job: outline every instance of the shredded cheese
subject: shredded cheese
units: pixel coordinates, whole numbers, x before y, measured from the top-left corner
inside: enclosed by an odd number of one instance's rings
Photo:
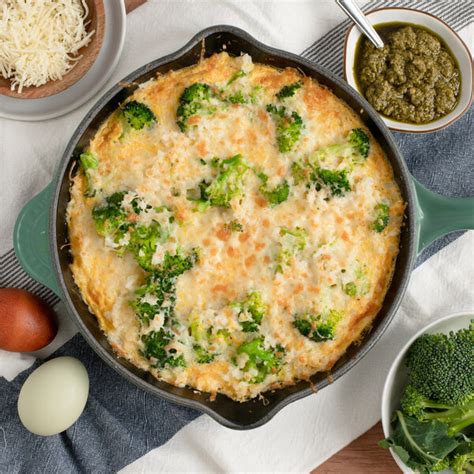
[[[11,80],[11,91],[17,88],[18,92],[22,92],[23,87],[40,86],[51,80],[59,80],[76,65],[82,56],[78,54],[79,50],[90,42],[95,31],[87,32],[86,28],[88,23],[87,19],[89,12],[87,5],[84,0],[7,0],[0,3],[0,72],[3,77]]]

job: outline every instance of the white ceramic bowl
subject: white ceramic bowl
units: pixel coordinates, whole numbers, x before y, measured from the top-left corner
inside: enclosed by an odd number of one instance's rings
[[[447,316],[431,323],[419,331],[408,341],[392,364],[387,376],[384,386],[382,396],[381,416],[384,436],[389,437],[392,431],[391,422],[393,412],[400,407],[399,403],[403,390],[408,382],[407,370],[405,366],[405,358],[408,350],[415,340],[423,334],[428,333],[447,333],[464,328],[469,327],[470,322],[474,317],[474,311],[470,313],[458,313]],[[406,466],[394,452],[390,449],[392,455],[395,461],[404,473],[413,473],[413,471]]]
[[[426,27],[442,38],[457,60],[461,74],[461,92],[459,101],[454,110],[445,116],[427,124],[412,124],[399,122],[380,115],[388,127],[393,130],[405,132],[420,133],[432,132],[448,126],[461,117],[470,107],[473,97],[473,64],[471,54],[467,46],[452,28],[441,20],[428,13],[412,9],[398,8],[384,8],[365,13],[371,24],[375,25],[384,23],[397,22],[410,23]],[[358,28],[353,25],[348,31],[346,36],[344,54],[344,75],[347,82],[359,92],[355,79],[353,69],[356,47],[361,34]]]

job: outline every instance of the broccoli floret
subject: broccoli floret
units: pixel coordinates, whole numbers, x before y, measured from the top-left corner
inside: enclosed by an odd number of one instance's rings
[[[201,211],[210,206],[230,207],[230,203],[232,199],[242,196],[244,184],[244,177],[249,168],[243,159],[240,154],[225,160],[218,160],[211,162],[211,165],[219,170],[218,176],[209,184],[204,181],[199,184],[199,196],[196,198],[188,195],[188,200],[194,201],[201,205]]]
[[[344,291],[348,296],[355,297],[357,294],[357,287],[355,283],[354,282],[350,282],[344,285]]]
[[[184,256],[179,253],[175,255],[171,255],[166,251],[162,265],[151,268],[152,273],[147,277],[144,285],[139,288],[136,292],[137,297],[131,304],[140,320],[143,324],[147,324],[158,314],[163,315],[165,325],[172,321],[174,313],[174,307],[176,299],[176,278],[183,273],[193,267],[198,258],[195,250],[188,256]]]
[[[80,155],[79,160],[85,176],[87,184],[87,188],[84,195],[88,197],[93,197],[95,194],[95,190],[92,183],[92,171],[98,168],[99,164],[99,160],[95,155],[90,152],[85,152]]]
[[[174,339],[174,335],[162,328],[158,331],[152,331],[144,335],[142,335],[141,340],[143,344],[142,356],[148,358],[155,368],[164,368],[165,366],[176,367],[186,367],[186,363],[183,354],[177,355],[177,352],[175,348],[167,349],[166,348],[172,341]]]
[[[170,278],[179,276],[185,272],[185,271],[190,270],[199,259],[199,254],[197,249],[193,249],[190,255],[185,256],[180,253],[174,255],[170,255],[167,251],[165,254],[164,260],[160,268],[161,272],[165,273]]]
[[[327,314],[315,316],[310,314],[308,314],[297,316],[293,322],[294,327],[304,336],[315,342],[322,342],[334,339],[337,325],[342,318],[342,314],[339,312],[331,309]]]
[[[156,271],[147,276],[144,285],[138,288],[135,293],[137,297],[131,304],[140,320],[145,325],[155,318],[156,314],[162,314],[164,318],[164,324],[167,325],[171,320],[174,314],[174,306],[176,299],[175,280],[164,273]]]
[[[268,104],[266,109],[273,117],[276,123],[277,141],[280,153],[286,153],[292,150],[300,137],[304,126],[301,116],[295,111],[290,114],[284,106],[278,107],[272,104]]]
[[[340,197],[344,196],[346,192],[350,191],[351,189],[347,174],[347,170],[334,170],[319,168],[319,166],[311,176],[311,178],[316,190],[319,191],[325,186],[329,189],[333,197]]]
[[[271,189],[268,188],[268,177],[264,172],[260,172],[256,174],[262,182],[262,184],[259,189],[262,194],[269,203],[271,207],[273,207],[285,201],[288,197],[290,188],[288,183],[286,180],[276,186],[275,188]]]
[[[470,474],[474,473],[474,442],[469,445],[467,452],[463,453],[459,453],[455,454],[448,467],[449,467],[453,470],[455,474]]]
[[[474,398],[474,327],[471,323],[471,327],[447,334],[426,334],[417,339],[408,351],[406,362],[409,372],[411,383],[425,398],[448,405],[461,404]]]
[[[298,318],[293,321],[294,326],[302,335],[307,337],[311,335],[310,334],[312,330],[312,323],[310,320],[302,318]]]
[[[131,224],[127,220],[127,214],[122,205],[123,199],[126,193],[125,190],[121,192],[117,192],[107,197],[106,202],[104,206],[95,206],[92,212],[92,216],[95,223],[96,229],[99,235],[104,236],[111,235],[116,242],[126,233]]]
[[[297,90],[302,87],[302,81],[298,81],[294,83],[289,85],[285,85],[276,95],[278,99],[282,100],[286,98],[294,96]]]
[[[459,404],[449,404],[437,402],[427,398],[410,383],[405,389],[401,401],[401,405],[404,413],[415,417],[420,421],[424,421],[437,420],[448,425],[448,434],[452,436],[473,424],[474,424],[474,390],[470,394],[470,399]]]
[[[367,158],[370,150],[370,141],[366,132],[359,128],[351,130],[351,131],[343,142],[322,147],[317,150],[312,156],[310,160],[313,167],[321,166],[321,164],[331,162],[337,164],[342,160],[348,161],[348,165],[356,164],[364,162]]]
[[[244,176],[249,167],[244,161],[242,155],[236,155],[226,160],[224,160],[219,164],[220,173],[214,181],[206,188],[206,193],[209,197],[211,205],[216,206],[229,207],[232,199],[243,195]]]
[[[227,83],[227,87],[238,79],[247,75],[243,70],[239,70],[233,74]]]
[[[183,133],[188,127],[188,121],[190,117],[199,113],[213,112],[214,108],[210,107],[210,100],[214,95],[209,85],[201,83],[195,83],[184,90],[180,97],[177,112],[177,124]]]
[[[248,100],[241,91],[238,91],[233,94],[227,97],[226,100],[231,103],[234,104],[244,104],[248,102]]]
[[[355,270],[355,277],[354,281],[351,281],[343,285],[343,289],[346,294],[351,297],[362,296],[366,295],[369,292],[370,286],[369,280],[365,271],[360,267]]]
[[[263,302],[260,292],[253,291],[248,294],[244,301],[233,303],[234,307],[239,309],[238,318],[240,324],[242,328],[243,332],[257,332],[267,309],[267,305]]]
[[[409,380],[400,400],[402,411],[395,411],[392,435],[387,439],[380,442],[381,447],[394,449],[401,457],[404,463],[418,472],[433,472],[445,469],[451,469],[458,474],[465,474],[474,468],[474,442],[469,438],[474,424],[474,321],[471,321],[471,327],[447,334],[424,334],[415,341],[408,351],[406,358]]]
[[[307,181],[310,173],[309,172],[309,168],[302,163],[297,161],[292,164],[291,168],[291,172],[294,182],[295,185],[297,185],[306,181]]]
[[[242,232],[243,230],[243,225],[236,220],[232,220],[224,225],[225,229],[231,232]]]
[[[352,130],[349,135],[348,138],[349,143],[351,144],[355,153],[354,154],[360,155],[363,159],[367,159],[370,149],[370,142],[369,138],[367,134],[363,129],[358,128]]]
[[[284,349],[280,346],[273,347],[271,346],[266,347],[265,341],[263,337],[258,337],[240,345],[237,350],[237,354],[247,354],[248,359],[243,369],[244,372],[252,371],[255,375],[250,379],[250,383],[262,383],[270,373],[276,373],[281,365],[284,354]]]
[[[379,203],[374,208],[376,215],[375,219],[372,225],[373,230],[380,233],[386,228],[388,224],[390,219],[389,210],[390,209],[388,205],[384,203]]]
[[[260,94],[263,89],[263,87],[261,86],[254,86],[252,90],[249,95],[249,99],[252,104],[257,104],[260,98]]]
[[[156,122],[156,117],[149,107],[142,103],[134,100],[126,103],[122,108],[122,112],[129,125],[136,130],[141,130],[146,126],[150,126]]]
[[[209,363],[213,361],[216,355],[210,352],[202,346],[198,344],[194,344],[193,349],[195,354],[196,362],[200,364],[204,364]]]
[[[130,235],[130,240],[127,246],[127,248],[134,256],[138,264],[146,271],[152,271],[154,267],[152,263],[152,259],[158,244],[162,236],[162,232],[160,224],[156,222],[152,222],[149,226],[141,225],[135,225]]]
[[[283,272],[283,267],[289,265],[293,257],[298,253],[305,249],[308,235],[306,230],[304,228],[298,227],[291,229],[281,226],[279,234],[281,238],[280,243],[280,249],[277,255],[277,265],[276,269],[277,273]]]

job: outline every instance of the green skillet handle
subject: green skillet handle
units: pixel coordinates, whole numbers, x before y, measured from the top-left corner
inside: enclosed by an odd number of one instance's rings
[[[18,217],[15,225],[13,239],[15,252],[18,259],[24,270],[33,278],[52,290],[56,295],[61,296],[57,282],[54,274],[51,255],[49,233],[49,211],[53,189],[53,183],[50,183],[47,187],[27,203],[23,208]]]
[[[418,209],[418,253],[423,250],[436,239],[451,232],[459,230],[474,229],[474,197],[464,198],[456,198],[444,197],[429,190],[413,178],[417,197]]]

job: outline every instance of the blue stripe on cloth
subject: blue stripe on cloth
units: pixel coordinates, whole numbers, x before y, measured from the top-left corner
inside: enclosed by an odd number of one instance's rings
[[[474,135],[473,131],[474,123],[474,105],[464,116],[448,128],[429,134],[415,134],[393,133],[407,163],[409,169],[416,178],[429,189],[440,194],[453,197],[463,197],[474,196],[474,168],[473,163]],[[416,265],[419,265],[442,248],[460,236],[463,232],[456,232],[440,238],[428,247],[417,259]]]
[[[196,411],[175,405],[160,399],[136,387],[124,379],[102,361],[90,348],[81,335],[77,335],[55,353],[53,357],[66,355],[78,358],[86,366],[90,379],[90,395],[84,412],[76,424],[66,431],[57,436],[39,437],[28,432],[21,424],[17,414],[16,403],[19,391],[27,376],[39,365],[38,361],[33,367],[17,376],[11,383],[0,377],[0,469],[0,473],[39,473],[58,474],[82,472],[97,473],[115,472],[168,440],[179,430],[199,415]]]

